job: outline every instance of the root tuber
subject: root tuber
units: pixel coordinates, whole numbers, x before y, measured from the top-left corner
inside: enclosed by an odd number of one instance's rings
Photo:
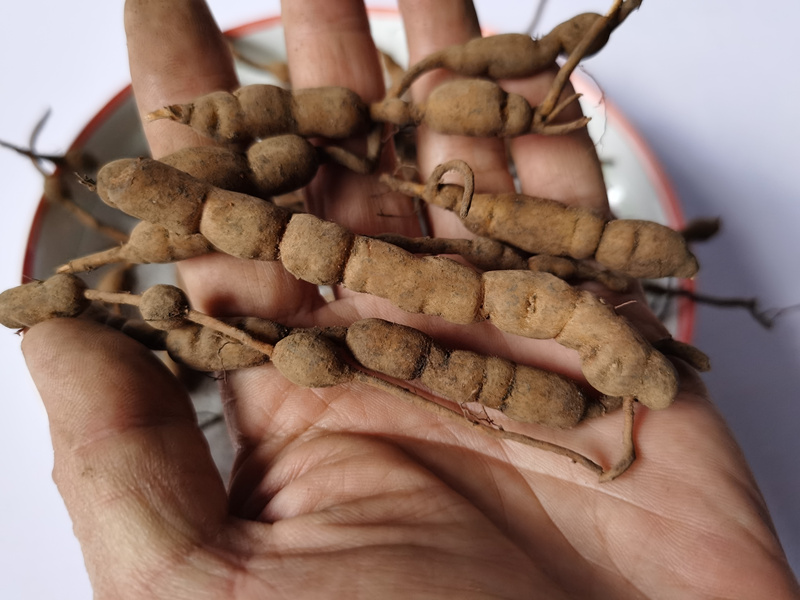
[[[370,126],[367,107],[355,93],[346,88],[333,86],[289,91],[277,86],[262,84],[255,84],[242,87],[232,93],[220,91],[196,98],[192,103],[165,107],[148,115],[149,121],[167,118],[187,125],[204,135],[224,144],[246,144],[254,140],[291,133],[307,137],[320,137],[340,139],[367,133]]]
[[[497,271],[480,274],[463,265],[443,257],[417,257],[391,244],[353,234],[343,227],[308,214],[293,214],[253,197],[217,189],[167,166],[148,159],[121,159],[103,167],[98,177],[98,192],[107,203],[137,217],[151,220],[182,234],[202,233],[218,250],[243,258],[280,261],[296,277],[318,285],[343,285],[355,291],[370,293],[387,299],[403,310],[441,316],[448,321],[464,324],[489,319],[502,330],[527,337],[555,340],[579,352],[587,381],[605,395],[634,396],[652,409],[668,407],[677,392],[676,374],[671,364],[620,316],[588,292],[579,292],[550,274],[525,271]]]
[[[695,275],[699,267],[696,259],[689,250],[684,237],[678,232],[654,222],[637,220],[608,220],[586,209],[568,206],[556,201],[514,193],[494,194],[469,194],[462,186],[438,183],[447,171],[458,171],[470,182],[473,171],[461,160],[445,163],[436,168],[425,185],[401,180],[385,175],[380,178],[390,189],[423,198],[426,202],[462,214],[462,222],[473,233],[499,240],[531,253],[582,259],[593,258],[606,267],[636,278],[690,277]]]
[[[355,359],[365,367],[398,379],[409,380],[417,379],[431,391],[449,400],[460,403],[477,402],[502,412],[511,419],[522,422],[543,424],[550,427],[567,428],[575,426],[585,415],[587,400],[579,387],[565,378],[552,373],[514,363],[510,361],[463,350],[446,350],[420,331],[379,319],[365,319],[353,323],[347,330],[346,342]]]
[[[550,33],[538,39],[532,39],[529,35],[512,33],[472,39],[464,44],[451,46],[430,54],[410,67],[403,76],[387,93],[387,97],[400,97],[407,91],[415,80],[425,73],[435,69],[446,69],[463,77],[485,77],[495,80],[529,77],[553,66],[559,54],[572,54],[580,42],[592,34],[592,28],[605,17],[594,13],[584,13],[571,18],[555,27]],[[582,53],[580,59],[596,53],[606,44],[613,29],[622,23],[631,11],[640,4],[642,0],[629,0],[607,16],[607,21]]]
[[[36,281],[4,291],[0,295],[0,324],[10,328],[25,328],[45,320],[60,317],[75,317],[84,311],[91,303],[83,296],[86,287],[83,281],[74,275],[58,274],[44,281]]]
[[[370,116],[375,121],[391,123],[399,127],[423,124],[436,132],[452,135],[490,137],[510,137],[533,133],[552,135],[561,135],[584,127],[590,119],[582,117],[571,122],[555,124],[541,122],[536,119],[536,111],[523,96],[507,92],[493,81],[477,79],[460,79],[446,81],[435,88],[424,102],[416,104],[408,103],[397,98],[387,98],[370,106]]]

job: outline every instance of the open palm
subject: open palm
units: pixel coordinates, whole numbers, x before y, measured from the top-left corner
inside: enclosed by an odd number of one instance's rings
[[[30,329],[22,347],[49,413],[56,459],[54,476],[72,517],[97,598],[415,597],[592,598],[793,598],[800,593],[777,540],[759,492],[736,445],[693,372],[680,364],[684,391],[669,411],[637,410],[636,435],[639,459],[623,477],[606,485],[565,458],[487,436],[399,403],[396,398],[356,383],[320,390],[301,389],[288,382],[271,366],[228,373],[222,386],[227,420],[238,452],[228,490],[217,473],[185,393],[150,353],[118,333],[88,322],[52,321]],[[486,323],[461,329],[432,319],[400,313],[381,300],[344,291],[330,304],[275,263],[253,263],[214,254],[183,263],[180,274],[196,308],[219,315],[247,314],[271,318],[294,326],[346,324],[364,316],[380,316],[415,325],[448,342],[577,375],[576,357],[554,344],[503,336]],[[225,44],[202,1],[127,0],[126,19],[134,91],[142,113],[210,91],[237,86]],[[286,0],[282,9],[293,86],[345,85],[369,100],[380,99],[384,85],[360,0]],[[602,178],[593,147],[584,133],[561,138],[524,137],[509,145],[524,191],[606,211]],[[307,190],[310,210],[362,232],[418,233],[409,201],[386,193],[374,179],[325,168]],[[442,46],[461,42],[479,33],[473,9],[462,0],[404,0],[400,2],[413,60]],[[444,159],[462,158],[475,168],[477,187],[495,192],[512,189],[505,148],[501,142],[442,137],[423,130],[418,135],[419,169],[423,176]],[[575,448],[607,466],[615,460],[621,437],[621,415],[609,415],[564,433],[520,426],[521,431]],[[148,123],[147,134],[155,157],[201,141],[175,123]],[[507,84],[534,101],[545,94],[549,75]],[[432,211],[430,221],[437,236],[462,233],[454,218]],[[658,328],[652,317],[639,315],[643,328]],[[413,91],[422,95],[433,84],[431,76]]]

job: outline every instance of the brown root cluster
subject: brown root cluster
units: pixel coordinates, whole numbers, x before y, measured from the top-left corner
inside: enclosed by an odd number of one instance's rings
[[[504,138],[532,133],[561,135],[586,125],[585,117],[565,123],[557,117],[575,97],[560,100],[567,78],[581,59],[597,51],[640,2],[616,0],[606,15],[586,14],[570,19],[539,40],[517,35],[487,37],[433,54],[401,74],[383,100],[369,105],[347,88],[331,87],[297,90],[268,85],[247,86],[233,92],[215,92],[185,104],[164,107],[148,117],[184,123],[219,143],[216,147],[187,148],[161,160],[127,157],[102,166],[90,186],[106,204],[141,220],[117,247],[71,260],[49,278],[0,293],[0,324],[20,329],[54,317],[99,317],[155,350],[166,350],[173,359],[200,371],[224,371],[273,364],[286,379],[305,387],[327,387],[355,381],[378,387],[419,408],[478,429],[485,434],[557,452],[608,480],[624,473],[635,457],[632,420],[634,400],[653,410],[667,408],[678,393],[678,375],[667,354],[690,357],[695,365],[707,366],[701,351],[669,339],[653,344],[599,296],[571,285],[574,280],[593,280],[619,292],[638,278],[693,277],[698,267],[684,236],[656,223],[609,219],[547,199],[515,194],[479,194],[474,191],[471,167],[462,161],[442,164],[424,184],[382,175],[385,187],[456,212],[474,236],[469,239],[409,238],[389,233],[367,238],[336,223],[272,202],[273,197],[295,193],[310,183],[325,162],[366,175],[379,163],[387,123],[400,130],[422,125],[446,134]],[[404,311],[436,316],[460,326],[488,320],[501,331],[528,338],[551,339],[578,354],[586,384],[499,357],[445,347],[420,330],[377,319],[364,319],[344,328],[288,329],[279,324],[249,317],[223,321],[194,310],[180,288],[158,284],[139,294],[87,288],[77,274],[112,263],[172,263],[216,251],[252,261],[277,261],[296,278],[321,286],[338,286],[387,299]],[[512,421],[569,429],[616,406],[626,414],[624,457],[607,469],[574,451],[494,426],[492,419],[472,421],[428,397],[433,396],[462,408],[475,403]],[[495,80],[530,75],[551,67],[559,54],[567,57],[548,95],[538,107],[507,91]],[[464,77],[443,82],[423,103],[401,97],[421,74],[441,67]],[[134,305],[141,319],[110,316],[97,305]],[[364,157],[334,143],[358,135],[367,139]],[[442,175],[450,170],[462,174],[463,186],[441,183]]]

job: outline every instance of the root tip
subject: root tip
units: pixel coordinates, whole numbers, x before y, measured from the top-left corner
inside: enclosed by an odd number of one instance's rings
[[[184,105],[170,105],[159,109],[145,115],[144,120],[147,122],[151,122],[166,119],[182,123],[186,123],[188,120],[190,112]]]
[[[609,469],[603,471],[599,478],[599,483],[604,483],[612,481],[627,471],[635,460],[635,454],[625,457],[614,465]]]

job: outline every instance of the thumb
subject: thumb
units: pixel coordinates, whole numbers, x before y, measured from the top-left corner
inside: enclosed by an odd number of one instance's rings
[[[22,347],[29,369],[47,410],[54,452],[54,478],[73,521],[75,534],[80,542],[95,591],[113,589],[134,577],[140,582],[143,573],[161,573],[217,532],[227,515],[227,495],[202,433],[198,427],[190,400],[176,380],[149,350],[116,331],[86,320],[64,319],[45,322],[30,329],[25,335]]]

